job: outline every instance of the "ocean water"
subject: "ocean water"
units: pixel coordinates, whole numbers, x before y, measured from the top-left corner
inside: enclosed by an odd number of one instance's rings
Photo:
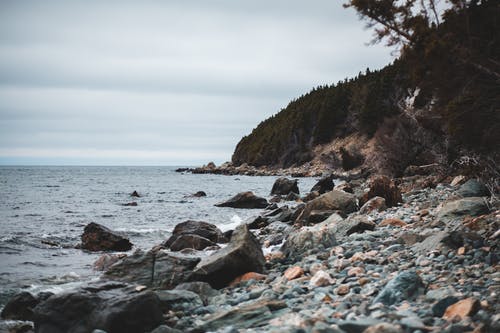
[[[75,249],[85,226],[91,222],[99,223],[127,235],[134,245],[132,251],[138,248],[147,249],[167,239],[175,225],[188,219],[201,220],[216,224],[224,231],[233,228],[243,220],[258,215],[261,210],[254,210],[213,207],[215,203],[223,201],[242,191],[252,191],[257,195],[269,198],[269,194],[276,177],[262,177],[178,174],[173,167],[73,167],[0,167],[0,308],[14,294],[22,290],[33,292],[46,291],[56,292],[73,287],[97,277],[99,273],[92,270],[92,264],[101,254]],[[301,193],[307,192],[316,183],[314,178],[301,178],[298,183]],[[189,196],[198,191],[206,191],[207,197],[197,198]],[[142,197],[136,198],[129,196],[135,189]],[[134,201],[139,205],[135,207],[123,205]]]

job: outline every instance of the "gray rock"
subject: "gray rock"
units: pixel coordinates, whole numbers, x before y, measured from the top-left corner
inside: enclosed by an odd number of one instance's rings
[[[480,197],[471,197],[448,202],[439,210],[437,217],[438,220],[446,223],[455,219],[460,218],[460,219],[466,215],[475,216],[488,213],[489,209],[484,198]]]
[[[1,313],[1,319],[21,320],[32,321],[33,317],[33,309],[40,301],[38,298],[27,292],[22,292],[15,295],[7,302]]]
[[[184,249],[202,250],[206,248],[211,246],[215,246],[216,244],[208,239],[198,235],[194,234],[183,234],[178,236],[174,242],[170,246],[170,251],[180,251]]]
[[[216,313],[210,316],[200,328],[209,331],[214,331],[222,328],[231,326],[238,329],[242,329],[255,327],[259,327],[266,323],[276,315],[276,312],[287,307],[286,303],[282,301],[260,300],[252,303],[234,307],[229,310]]]
[[[293,228],[287,224],[282,222],[273,222],[267,226],[260,231],[258,238],[262,244],[268,243],[270,245],[275,245],[279,244],[292,232]]]
[[[336,219],[336,221],[333,225],[333,229],[335,233],[336,239],[344,238],[352,234],[357,233],[362,233],[365,231],[371,231],[375,229],[376,224],[368,219],[366,216],[360,215],[355,215],[343,220]],[[329,224],[333,224],[332,217],[327,220]]]
[[[134,283],[156,288],[172,288],[183,282],[189,281],[192,276],[192,269],[196,266],[200,259],[196,257],[191,257],[179,254],[174,254],[163,251],[152,251],[145,252],[138,250],[133,254],[123,259],[112,266],[102,277],[104,279]]]
[[[449,306],[456,303],[460,300],[459,298],[453,295],[451,296],[447,296],[441,299],[432,306],[432,312],[434,316],[438,317],[442,317]]]
[[[332,190],[306,203],[305,207],[301,214],[298,216],[297,221],[306,224],[312,211],[333,211],[338,210],[344,214],[348,214],[353,212],[358,209],[356,197],[352,194],[341,191],[336,190]]]
[[[336,245],[337,243],[335,236],[335,232],[334,225],[331,224],[326,221],[311,227],[303,227],[298,230],[293,232],[290,234],[281,248],[281,250],[286,256],[294,258],[301,257],[309,251],[313,250],[317,250],[331,247]]]
[[[156,294],[150,291],[137,292],[135,286],[116,282],[91,284],[71,291],[54,295],[35,307],[34,312],[34,321],[37,332],[42,333],[90,332],[97,328],[109,333],[128,332],[142,332],[149,331],[160,325],[162,321],[162,314],[160,308],[160,302]]]
[[[235,278],[247,272],[253,272],[262,273],[264,270],[265,261],[260,244],[253,234],[249,231],[247,225],[240,225],[234,230],[230,243],[224,248],[201,260],[194,269],[194,279],[207,282],[214,288],[221,288],[225,286]]]
[[[227,241],[222,232],[218,227],[213,224],[201,221],[188,220],[184,222],[177,224],[172,232],[171,236],[162,246],[171,248],[174,243],[180,238],[184,240],[184,246],[180,243],[176,244],[174,252],[186,247],[194,248],[200,250],[215,243],[225,243]],[[185,235],[190,235],[189,237],[185,237]],[[199,236],[198,238],[191,235]]]
[[[404,300],[410,300],[416,296],[422,290],[424,286],[422,281],[419,275],[414,271],[405,271],[398,274],[397,276],[387,283],[383,290],[380,293],[373,301],[373,303],[382,303],[386,305],[391,305],[400,302]]]
[[[459,189],[458,188],[457,193],[463,197],[480,197],[489,196],[490,192],[486,186],[481,182],[475,179],[469,179],[468,181],[461,185]]]
[[[266,208],[268,205],[267,199],[255,196],[253,192],[248,191],[246,192],[242,192],[236,195],[230,199],[224,202],[214,205],[220,207],[244,208],[247,209],[262,208]]]
[[[193,310],[198,307],[203,306],[203,303],[199,295],[193,292],[185,290],[159,290],[155,292],[160,300],[161,308],[164,313],[171,310],[176,311],[186,311]]]
[[[299,189],[297,184],[298,180],[292,180],[282,177],[277,179],[274,183],[271,191],[271,195],[287,195],[291,193],[300,194]]]
[[[212,288],[208,283],[204,282],[200,282],[189,282],[183,283],[175,287],[175,290],[183,291],[184,290],[196,293],[201,299],[204,305],[209,305],[210,299],[218,295],[219,295],[219,291]]]
[[[373,326],[382,323],[380,320],[375,319],[368,317],[360,317],[362,318],[357,318],[354,320],[346,320],[340,321],[337,323],[338,327],[347,333],[361,333],[371,326]]]
[[[183,331],[175,329],[172,328],[166,325],[161,325],[157,327],[157,328],[150,332],[151,333],[183,333]]]

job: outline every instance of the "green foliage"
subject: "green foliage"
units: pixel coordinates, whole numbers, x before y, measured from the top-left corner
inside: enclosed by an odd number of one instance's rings
[[[395,88],[404,83],[403,79],[406,75],[401,70],[399,62],[378,71],[368,71],[354,79],[341,81],[334,85],[317,87],[308,93],[293,101],[284,109],[277,114],[262,122],[251,133],[240,141],[233,155],[233,163],[238,165],[244,163],[258,166],[265,165],[278,165],[287,167],[294,164],[300,164],[312,159],[312,149],[315,145],[330,142],[333,138],[346,135],[359,130],[369,135],[373,134],[377,126],[385,117],[394,113],[396,109],[394,92],[399,90]],[[349,117],[352,121],[346,121]]]

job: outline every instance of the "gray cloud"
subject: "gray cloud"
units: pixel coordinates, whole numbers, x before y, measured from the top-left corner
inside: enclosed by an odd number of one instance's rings
[[[229,159],[235,144],[262,120],[286,106],[289,101],[318,85],[329,84],[356,74],[367,67],[378,68],[390,61],[389,51],[380,47],[365,47],[370,35],[352,12],[342,9],[339,2],[328,0],[298,1],[222,1],[12,1],[0,1],[0,162],[25,161],[78,161],[79,156],[94,163],[110,163],[121,161],[120,152],[129,154],[125,160],[156,164],[200,163],[198,156],[220,162]]]

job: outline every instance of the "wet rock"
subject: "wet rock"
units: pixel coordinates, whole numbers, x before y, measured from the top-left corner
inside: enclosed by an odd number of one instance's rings
[[[357,210],[357,201],[355,196],[351,194],[340,191],[334,190],[324,194],[313,200],[307,202],[304,209],[297,219],[300,223],[307,223],[307,222],[312,211],[333,211],[338,210],[345,214],[351,213]]]
[[[461,319],[465,318],[467,316],[473,316],[481,307],[480,303],[477,299],[473,298],[468,298],[459,301],[456,303],[449,306],[446,310],[443,316],[444,319],[451,320],[457,317]]]
[[[112,266],[105,273],[102,278],[109,280],[121,281],[143,285],[150,287],[170,289],[183,282],[189,281],[192,276],[192,270],[200,260],[199,258],[176,254],[169,253],[165,251],[152,251],[145,252],[138,250],[133,254],[123,259]]]
[[[135,286],[114,282],[92,284],[70,291],[54,295],[34,308],[34,321],[37,333],[91,332],[95,329],[100,329],[109,333],[128,332],[140,332],[149,331],[160,325],[162,321],[162,314],[160,308],[160,302],[156,294],[150,291],[136,292]]]
[[[226,247],[202,259],[194,269],[194,273],[197,280],[207,282],[215,288],[221,288],[225,286],[236,277],[247,272],[252,272],[262,273],[264,270],[265,261],[260,244],[253,234],[251,233],[246,225],[240,225],[235,229],[230,242]]]
[[[437,219],[444,222],[448,222],[457,219],[462,219],[465,215],[476,216],[488,213],[489,210],[485,200],[481,197],[471,197],[448,202],[438,211]]]
[[[317,191],[312,191],[302,198],[303,203],[304,202],[308,202],[319,197],[320,195],[321,194]]]
[[[216,245],[217,244],[212,242],[208,239],[195,234],[180,234],[176,239],[170,246],[170,251],[180,251],[184,249],[202,250],[208,247]]]
[[[360,209],[359,212],[361,214],[367,214],[373,211],[377,211],[380,212],[386,210],[387,208],[385,200],[383,197],[375,196],[367,201]]]
[[[342,191],[348,193],[354,194],[354,189],[352,184],[346,182],[335,186],[334,189],[340,191]]]
[[[208,195],[203,191],[199,191],[195,193],[191,196],[196,197],[205,197]]]
[[[424,286],[422,281],[419,275],[414,271],[405,271],[400,273],[394,278],[388,282],[384,288],[380,293],[373,301],[373,303],[382,303],[386,305],[391,305],[400,302],[404,300],[410,300],[418,294]]]
[[[139,193],[135,190],[129,195],[132,197],[140,197]]]
[[[486,186],[481,182],[476,179],[469,179],[468,181],[461,185],[457,191],[457,195],[458,194],[463,197],[480,197],[489,196],[490,192]]]
[[[161,325],[157,327],[157,328],[150,332],[151,333],[184,333],[184,332],[180,330],[174,329],[166,325]],[[94,331],[93,333],[95,333]]]
[[[221,207],[243,208],[247,209],[260,208],[265,208],[269,205],[265,198],[255,196],[250,190],[246,192],[242,192],[230,199],[225,202],[219,203],[214,206]]]
[[[134,207],[138,206],[138,203],[136,202],[131,202],[127,203],[121,205],[123,206],[128,207]]]
[[[319,194],[323,194],[327,192],[332,191],[334,188],[333,175],[329,175],[324,177],[323,177],[311,188],[310,192],[318,192]]]
[[[193,292],[186,290],[158,290],[154,292],[159,298],[162,312],[175,311],[188,311],[204,305],[199,295]]]
[[[99,224],[92,222],[85,227],[81,239],[82,241],[81,248],[91,251],[129,251],[132,247],[132,243],[126,238]]]
[[[401,193],[399,189],[392,180],[385,176],[379,176],[372,179],[369,183],[369,190],[363,197],[361,201],[361,205],[365,203],[370,199],[377,196],[384,198],[388,207],[392,207],[403,201],[402,198]]]
[[[277,179],[274,183],[271,191],[271,195],[285,195],[285,196],[291,193],[300,194],[299,191],[298,184],[297,186],[298,181],[296,180],[292,180],[282,177]]]
[[[286,201],[300,201],[301,199],[300,195],[296,193],[292,192],[291,192],[283,199]]]
[[[184,291],[188,291],[193,292],[198,295],[203,302],[204,305],[207,305],[209,303],[210,299],[220,294],[217,290],[213,289],[208,283],[196,281],[197,282],[188,282],[182,283],[176,286],[174,290]]]
[[[1,318],[4,319],[18,320],[33,321],[33,309],[40,301],[40,299],[27,292],[21,292],[10,299],[7,303],[3,309],[1,313]]]
[[[214,245],[214,243],[223,243],[227,241],[220,229],[214,225],[206,222],[190,220],[177,224],[172,232],[171,237],[161,246],[170,247],[179,239],[179,243],[175,247],[176,249],[172,251],[178,251],[184,248],[193,248],[199,250],[203,249],[206,247]],[[199,237],[192,236],[194,235],[199,236]]]
[[[335,231],[332,226],[327,223],[328,220],[326,221],[311,227],[303,227],[298,230],[291,233],[281,248],[281,251],[288,257],[300,257],[309,251],[316,251],[323,248],[323,249],[331,247],[336,245]]]
[[[237,329],[249,328],[262,326],[274,317],[276,312],[287,307],[286,303],[282,301],[266,300],[260,300],[252,303],[234,307],[229,310],[220,312],[210,316],[200,328],[206,331],[215,331],[225,327],[231,326]]]

